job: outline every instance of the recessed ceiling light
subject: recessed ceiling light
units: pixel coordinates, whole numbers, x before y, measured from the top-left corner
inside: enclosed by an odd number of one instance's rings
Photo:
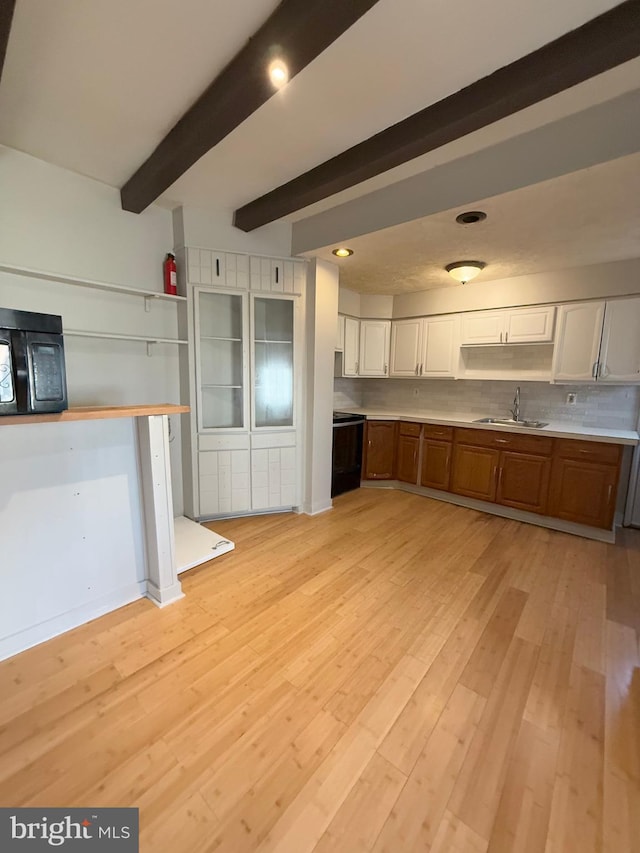
[[[484,220],[487,218],[487,214],[482,211],[467,211],[456,216],[456,221],[460,224],[474,224]]]
[[[464,284],[477,276],[485,267],[486,263],[479,261],[466,261],[453,262],[447,265],[445,269],[452,277],[461,283]]]
[[[280,59],[274,59],[270,64],[268,70],[269,76],[272,84],[278,89],[284,86],[289,81],[289,73],[288,68],[284,61]]]
[[[332,249],[332,253],[336,256],[341,258],[345,258],[350,256],[354,253],[352,249],[344,247],[340,247],[333,250]]]

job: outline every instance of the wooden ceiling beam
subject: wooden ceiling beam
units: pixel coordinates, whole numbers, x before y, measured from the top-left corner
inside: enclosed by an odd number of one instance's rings
[[[251,231],[396,167],[545,99],[640,55],[640,0],[627,0],[621,4],[550,43],[371,137],[236,210],[233,224],[244,231]]]
[[[1,79],[10,31],[12,23],[15,6],[15,0],[0,0],[0,79]]]
[[[277,56],[287,63],[290,80],[327,48],[379,0],[284,0],[160,143],[151,155],[120,190],[123,210],[139,213],[154,201],[200,158],[245,120],[276,92],[267,74],[268,64]]]

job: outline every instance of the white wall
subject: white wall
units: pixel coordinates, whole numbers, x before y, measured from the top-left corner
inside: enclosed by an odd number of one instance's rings
[[[0,146],[0,263],[157,291],[162,291],[162,260],[173,245],[172,212],[151,205],[141,216],[121,211],[118,190],[8,148]],[[70,337],[65,338],[70,405],[180,402],[178,374],[178,348],[174,345],[158,345],[150,358],[143,343]],[[157,302],[147,314],[140,298],[0,273],[0,306],[62,315],[64,328],[177,338],[177,308],[170,302]],[[172,475],[175,513],[182,514],[182,484],[178,417],[171,418],[175,439],[172,443]]]
[[[476,281],[464,285],[396,295],[393,306],[393,318],[399,318],[524,305],[540,304],[640,294],[640,258],[628,260],[516,277],[489,282]]]
[[[134,420],[127,419],[1,426],[0,456],[0,539],[3,547],[0,562],[0,660],[142,596],[145,588],[145,556]]]
[[[310,514],[319,513],[331,507],[333,378],[336,325],[338,309],[338,269],[336,265],[316,259],[309,270],[307,284],[307,312],[306,333],[307,353],[306,392],[307,396],[305,493],[304,510]]]
[[[288,258],[291,254],[291,224],[286,222],[275,222],[248,233],[243,232],[233,226],[233,210],[224,210],[213,208],[178,207],[173,211],[174,243],[176,249],[186,246],[216,249],[227,251]]]

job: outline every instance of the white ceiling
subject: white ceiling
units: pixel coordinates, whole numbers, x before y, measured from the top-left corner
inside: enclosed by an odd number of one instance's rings
[[[521,275],[637,257],[640,249],[640,155],[636,154],[497,196],[349,240],[347,245],[355,251],[352,257],[340,260],[331,254],[333,246],[309,253],[340,264],[340,284],[355,291],[386,294],[461,286],[443,270],[446,264],[460,260],[480,260],[488,264],[473,284]],[[454,218],[465,210],[481,210],[487,213],[487,220],[473,225],[459,225]]]
[[[158,201],[165,206],[211,207],[227,213],[345,149],[612,8],[619,0],[490,0],[481,4],[464,0],[381,0],[354,26],[175,183]],[[140,166],[178,119],[277,6],[275,0],[18,0],[0,90],[0,143],[118,188]],[[342,266],[344,284],[355,289],[386,293],[450,285],[443,264],[470,254],[488,262],[482,280],[638,255],[638,160],[624,159],[478,202],[491,216],[475,233],[452,224],[455,209],[349,241],[358,253]],[[640,87],[640,61],[630,62],[462,139],[288,217],[294,221],[467,155]]]

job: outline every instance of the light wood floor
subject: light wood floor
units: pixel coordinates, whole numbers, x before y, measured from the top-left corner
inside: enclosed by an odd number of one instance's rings
[[[622,532],[615,548],[396,491],[358,491],[337,499],[335,511],[313,518],[282,515],[215,523],[216,530],[235,539],[238,550],[182,577],[186,599],[162,611],[143,600],[0,664],[0,805],[140,806],[142,853],[360,851],[466,853],[572,853],[640,851],[640,532]]]

